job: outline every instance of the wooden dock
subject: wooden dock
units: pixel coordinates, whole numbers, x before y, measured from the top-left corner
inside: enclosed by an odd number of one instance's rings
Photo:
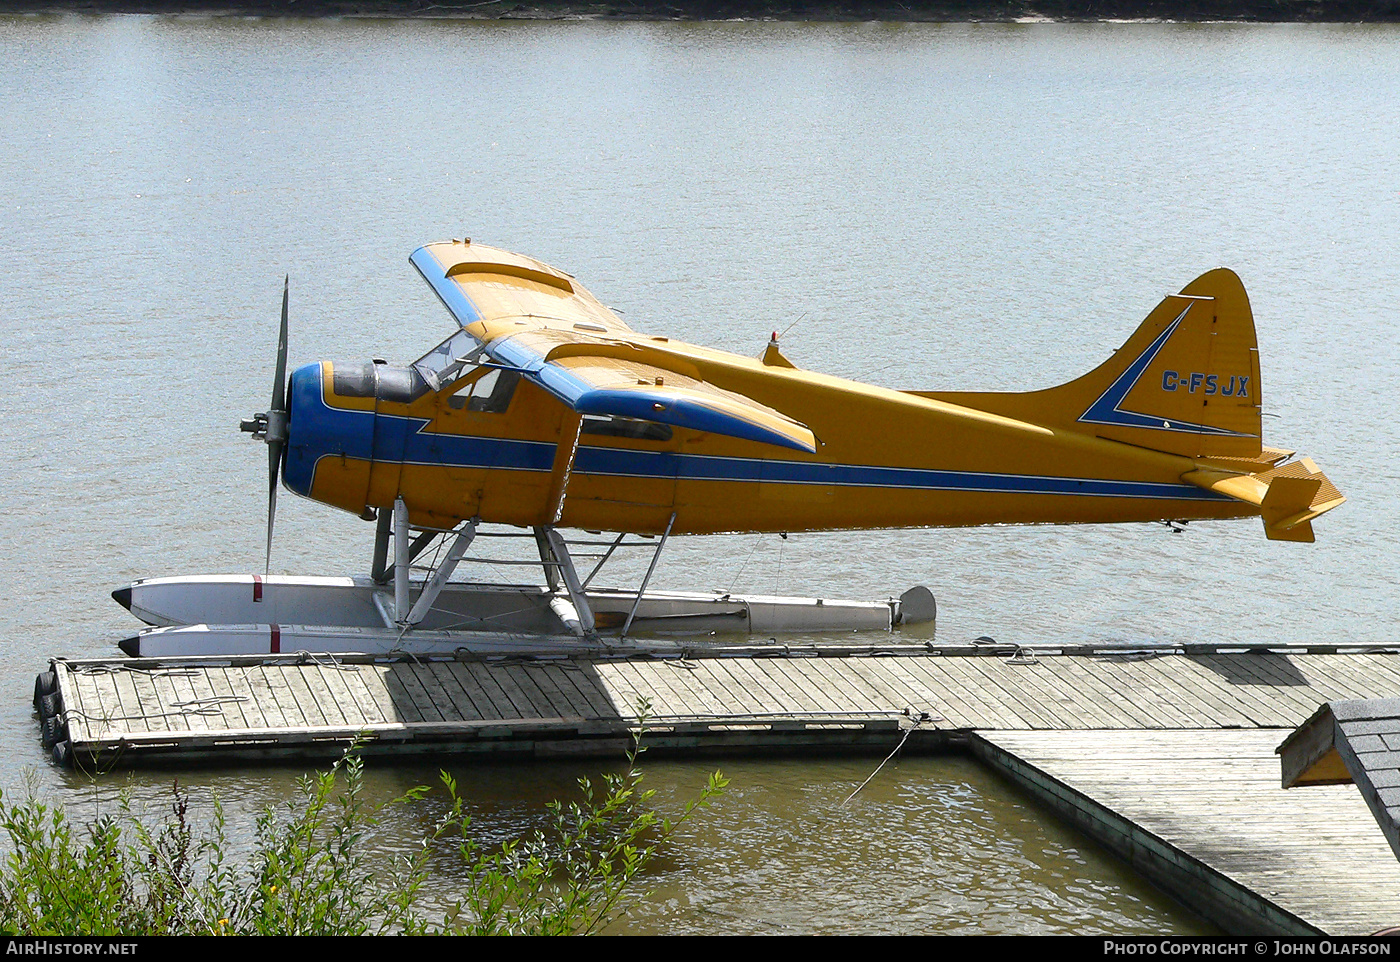
[[[1064,819],[1104,845],[1169,894],[1228,931],[1239,933],[1364,936],[1400,922],[1400,866],[1359,791],[1352,784],[1281,790],[1280,765],[1275,750],[1288,732],[1275,729],[1247,730],[1105,731],[1093,732],[1033,731],[976,733],[971,740],[972,752]]]
[[[309,656],[57,661],[35,695],[46,737],[59,761],[102,770],[122,765],[333,757],[357,740],[367,755],[433,752],[524,757],[620,753],[641,726],[649,750],[676,753],[970,750],[1205,916],[1233,932],[1363,934],[1400,922],[1400,867],[1354,786],[1282,791],[1275,747],[1325,701],[1400,696],[1400,651],[1309,646],[1196,646],[1146,651],[1085,647],[1029,652],[1001,646],[891,646],[706,646],[686,652],[563,648],[505,656]]]

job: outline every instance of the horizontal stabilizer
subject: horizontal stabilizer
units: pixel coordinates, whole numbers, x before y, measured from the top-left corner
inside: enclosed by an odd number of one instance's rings
[[[1202,467],[1183,475],[1183,480],[1201,487],[1259,507],[1267,539],[1310,543],[1315,540],[1310,521],[1346,501],[1338,490],[1309,458],[1302,459],[1252,474],[1245,474],[1212,467]]]

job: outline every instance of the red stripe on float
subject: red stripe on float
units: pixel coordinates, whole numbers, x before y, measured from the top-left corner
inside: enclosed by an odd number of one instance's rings
[[[274,624],[270,626],[270,653],[275,654],[280,654],[280,627]]]
[[[253,575],[253,602],[262,602],[263,587],[262,576]]]

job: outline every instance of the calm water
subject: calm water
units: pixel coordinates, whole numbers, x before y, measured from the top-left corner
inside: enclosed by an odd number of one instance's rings
[[[0,19],[0,314],[8,382],[0,473],[0,583],[7,594],[0,657],[0,785],[16,786],[31,766],[41,788],[83,805],[108,804],[117,779],[94,788],[49,768],[38,747],[29,686],[48,655],[99,656],[134,625],[106,593],[137,576],[251,569],[261,563],[265,457],[235,426],[268,400],[280,276],[292,273],[292,359],[412,357],[450,331],[450,320],[405,261],[419,243],[463,234],[535,255],[575,274],[637,328],[756,355],[774,328],[798,364],[899,388],[1030,389],[1068,380],[1105,358],[1160,298],[1211,266],[1233,266],[1251,292],[1261,344],[1267,442],[1312,454],[1352,500],[1317,524],[1316,546],[1265,543],[1258,522],[1203,524],[1177,536],[1160,527],[1008,528],[676,541],[657,577],[664,585],[881,597],[924,582],[940,597],[940,640],[1169,642],[1244,639],[1392,642],[1398,614],[1396,292],[1400,287],[1400,33],[1394,26],[1074,25],[526,24],[52,17]],[[626,924],[635,931],[1193,931],[1195,923],[970,763],[908,759],[840,808],[875,762],[734,762],[734,789],[652,881],[659,894]],[[290,573],[350,573],[368,567],[369,525],[284,496],[273,565]],[[582,769],[460,767],[488,832],[518,830]],[[289,792],[288,771],[196,775],[244,814]],[[650,778],[671,799],[701,784],[705,765],[656,762]],[[433,773],[413,768],[376,771],[374,790],[387,797]],[[139,799],[158,799],[168,780],[156,772],[130,782]]]

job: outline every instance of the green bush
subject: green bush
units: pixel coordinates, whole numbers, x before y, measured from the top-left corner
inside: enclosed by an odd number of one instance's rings
[[[584,934],[597,932],[624,910],[634,880],[681,823],[723,791],[726,781],[718,772],[674,820],[654,810],[633,751],[624,774],[607,775],[599,787],[581,778],[582,801],[550,804],[551,828],[488,850],[473,841],[455,781],[443,772],[449,807],[412,854],[384,868],[365,843],[383,811],[363,799],[363,761],[353,750],[328,771],[301,779],[297,798],[280,813],[269,806],[258,819],[254,854],[235,865],[217,799],[208,826],[198,834],[189,823],[189,796],[176,785],[169,817],[152,829],[122,804],[120,815],[102,815],[83,828],[75,827],[62,809],[29,797],[17,804],[0,795],[0,826],[10,842],[0,877],[0,931],[30,935],[255,934],[299,935],[418,934]],[[419,906],[431,856],[455,849],[467,869],[463,897],[438,916],[428,917]],[[421,804],[428,790],[419,787],[389,805]]]

